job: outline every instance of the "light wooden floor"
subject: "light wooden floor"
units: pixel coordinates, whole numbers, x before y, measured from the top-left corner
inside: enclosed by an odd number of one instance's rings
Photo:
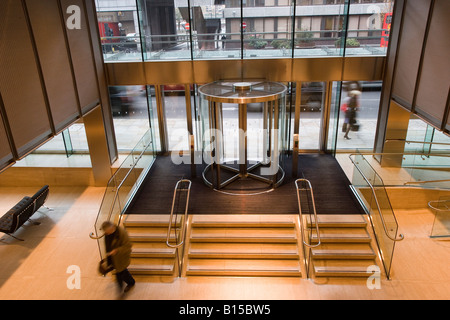
[[[369,290],[366,286],[365,280],[358,279],[352,280],[347,279],[333,280],[321,279],[316,281],[296,278],[238,278],[216,277],[192,277],[177,279],[154,277],[140,278],[135,289],[126,296],[130,299],[328,299],[450,299],[450,241],[433,240],[428,237],[433,220],[432,212],[425,210],[400,210],[396,212],[401,232],[405,234],[405,240],[397,245],[393,267],[394,272],[392,281],[382,280],[381,290]],[[38,213],[33,217],[43,223],[39,226],[26,225],[17,235],[26,239],[24,243],[4,237],[5,241],[0,242],[0,299],[114,299],[118,298],[112,276],[100,277],[97,273],[98,251],[96,242],[87,236],[91,231],[101,202],[104,188],[88,188],[53,188],[47,204],[56,209],[51,212]],[[0,213],[5,212],[25,195],[32,195],[36,188],[0,188]],[[69,265],[78,265],[81,269],[81,290],[69,290],[65,284],[69,276],[66,272]]]

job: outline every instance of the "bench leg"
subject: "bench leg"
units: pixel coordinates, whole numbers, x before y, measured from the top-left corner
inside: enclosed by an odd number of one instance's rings
[[[15,239],[21,241],[25,241],[22,239],[18,238],[15,236],[11,234],[7,233],[4,233],[7,235]]]
[[[30,218],[30,219],[27,220],[32,223],[34,225],[39,225],[42,223],[40,222],[35,221]]]

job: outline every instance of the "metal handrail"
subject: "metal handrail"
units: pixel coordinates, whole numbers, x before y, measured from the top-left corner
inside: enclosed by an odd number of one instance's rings
[[[405,182],[404,185],[414,184],[418,184],[435,183],[446,182],[450,182],[450,179],[446,179],[442,180],[435,180],[419,181],[413,181]]]
[[[446,212],[450,211],[450,208],[446,205],[445,205],[447,209],[443,209],[439,208],[433,206],[432,203],[441,203],[450,202],[450,200],[433,200],[435,201],[430,201],[428,202],[428,206],[432,209],[437,211]]]
[[[106,234],[104,233],[100,236],[95,236],[94,232],[91,232],[89,235],[90,238],[94,240],[98,240],[104,237]]]
[[[386,142],[384,143],[389,142],[404,142],[410,144],[408,143],[419,144],[427,144],[434,145],[432,144],[439,145],[446,145],[450,146],[450,143],[435,142],[417,141],[412,140],[398,139],[388,139],[384,141]]]
[[[360,169],[357,164],[351,157],[352,155],[348,156],[355,167],[359,172],[371,189],[372,193],[374,197],[377,208],[380,215],[384,231],[387,237],[394,242],[401,241],[404,239],[404,235],[402,234],[399,235],[399,238],[392,238],[388,233],[383,214],[382,213],[374,187],[372,185],[364,174]]]
[[[184,238],[186,233],[187,225],[187,218],[190,190],[192,182],[190,180],[186,179],[182,179],[177,182],[177,183],[175,187],[171,210],[169,221],[167,236],[166,241],[166,245],[171,248],[177,248],[181,247],[184,243],[185,239]],[[184,221],[181,236],[180,234],[181,242],[179,243],[174,245],[170,244],[170,237],[172,226],[172,222],[173,218],[176,195],[178,190],[187,191],[187,196],[184,215]],[[185,183],[187,182],[189,186],[185,189],[178,189],[179,184],[181,183]],[[175,223],[176,225],[176,220]]]
[[[374,152],[359,152],[357,153],[353,153],[349,154],[349,156],[360,155],[368,155],[377,156],[375,155],[386,156],[404,155],[406,156],[410,155],[419,156],[431,156],[446,157],[450,157],[450,153],[442,153],[444,154],[439,153],[435,153],[429,154],[431,153],[415,152],[402,152],[390,153],[382,152],[378,153]]]
[[[319,226],[318,225],[318,221],[315,204],[313,190],[312,186],[309,180],[301,178],[294,181],[296,186],[299,210],[300,224],[301,228],[302,240],[303,244],[309,248],[313,248],[318,247],[321,243]],[[311,192],[311,196],[313,208],[313,212],[315,221],[315,225],[318,242],[316,245],[311,245],[305,242],[303,234],[304,227],[303,224],[302,213],[300,199],[300,189],[298,183],[300,181],[305,182],[308,184],[310,192]]]

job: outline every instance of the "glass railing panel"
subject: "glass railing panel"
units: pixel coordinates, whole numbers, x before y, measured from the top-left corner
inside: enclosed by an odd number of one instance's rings
[[[434,212],[435,216],[432,227],[430,237],[435,238],[450,237],[450,197],[440,197],[439,201],[430,201],[429,205],[433,212]]]
[[[193,60],[204,60],[215,59],[219,60],[226,59],[241,59],[241,32],[230,32],[228,33],[205,34],[199,33],[193,34]]]
[[[348,30],[348,33],[346,41],[346,56],[357,56],[378,55],[382,56],[386,55],[387,49],[387,44],[383,46],[384,39],[381,34],[388,32],[390,30],[384,29],[359,29],[357,30]]]
[[[104,61],[107,62],[135,61],[142,61],[141,42],[140,36],[137,34],[126,36],[113,36],[109,37],[105,36],[101,37],[101,42],[103,53]]]
[[[103,232],[101,228],[102,223],[109,220],[110,216],[116,214],[118,210],[120,210],[118,206],[111,206],[115,201],[114,199],[116,195],[116,190],[117,186],[115,182],[115,179],[111,178],[106,188],[96,221],[94,225],[95,235],[97,237],[102,236]],[[105,257],[105,250],[104,241],[100,241],[98,242],[100,254],[102,258]]]
[[[372,167],[362,154],[358,154],[354,156],[354,168],[352,184],[358,194],[365,209],[368,213],[380,253],[387,277],[389,278],[391,268],[395,245],[394,239],[397,239],[398,225],[386,190],[383,182],[381,178]]]
[[[132,152],[128,155],[120,166],[113,175],[108,183],[103,199],[94,227],[95,231],[93,236],[100,237],[104,234],[101,228],[102,223],[106,221],[111,221],[119,225],[122,213],[125,211],[133,196],[137,190],[151,166],[155,157],[152,140],[151,132],[149,129],[140,140]],[[104,240],[98,239],[99,250],[102,258],[106,257],[105,256]]]
[[[307,278],[312,278],[313,272],[312,253],[311,248],[318,245],[318,238],[314,215],[314,201],[312,191],[309,182],[306,180],[297,180],[296,184],[298,194],[300,218],[301,238],[302,236],[301,243],[303,252]]]

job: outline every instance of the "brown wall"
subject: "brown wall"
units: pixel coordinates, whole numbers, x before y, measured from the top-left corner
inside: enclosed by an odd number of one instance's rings
[[[399,104],[439,129],[449,132],[448,119],[448,102],[450,79],[450,60],[448,56],[450,49],[450,38],[447,33],[450,28],[450,20],[448,16],[450,9],[450,0],[404,0],[403,15],[400,31],[398,37],[398,46],[394,72],[393,76],[392,99]]]
[[[108,138],[109,154],[112,162],[117,157],[106,84],[106,78],[98,35],[94,0],[1,0],[0,5],[0,127],[0,170],[22,158],[100,104],[103,108],[104,120]],[[81,29],[68,29],[66,21],[73,13],[67,11],[68,5],[77,5],[81,10]]]
[[[392,101],[403,108],[415,114],[431,125],[445,133],[450,133],[449,105],[450,63],[448,56],[450,49],[450,39],[447,34],[450,29],[450,20],[448,16],[450,9],[450,0],[395,0],[393,24],[391,26],[390,44],[386,60],[384,75],[384,82],[380,106],[380,110],[375,147],[375,152],[383,152],[390,105]]]

